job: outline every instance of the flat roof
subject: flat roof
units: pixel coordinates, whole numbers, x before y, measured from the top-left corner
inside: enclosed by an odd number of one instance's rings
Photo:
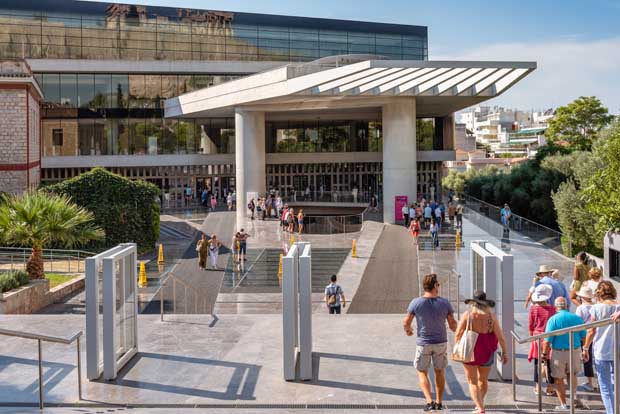
[[[416,110],[419,117],[444,116],[500,95],[536,68],[536,62],[495,62],[388,60],[365,60],[354,63],[338,66],[339,62],[346,61],[348,56],[333,57],[333,63],[319,63],[291,64],[179,96],[165,101],[165,116],[169,118],[223,116],[230,116],[236,108],[268,112],[316,110],[337,110],[347,108],[360,108],[379,107],[400,97],[416,97]]]

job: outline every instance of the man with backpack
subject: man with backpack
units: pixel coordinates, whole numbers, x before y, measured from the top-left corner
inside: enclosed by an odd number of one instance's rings
[[[325,291],[325,301],[330,314],[341,314],[341,308],[344,308],[346,306],[346,302],[344,294],[341,287],[336,283],[338,277],[334,274],[330,277],[331,283],[326,286]]]

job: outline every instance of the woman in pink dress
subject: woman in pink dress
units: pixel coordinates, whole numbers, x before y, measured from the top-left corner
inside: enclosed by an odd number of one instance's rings
[[[555,308],[547,303],[552,294],[552,286],[540,283],[534,290],[531,296],[532,305],[529,310],[529,323],[528,330],[530,336],[545,333],[547,322],[551,316],[555,315]],[[531,342],[530,350],[528,354],[528,362],[534,361],[534,380],[535,384],[534,393],[536,394],[540,393],[540,389],[538,385],[538,365],[539,361],[538,354],[539,353],[537,341]],[[552,384],[553,380],[548,369],[544,376],[547,382],[546,395],[554,395]]]
[[[470,308],[462,316],[457,327],[454,343],[458,343],[465,332],[468,325],[478,336],[473,350],[474,360],[463,364],[465,370],[471,397],[476,407],[472,414],[485,414],[484,400],[488,390],[488,376],[494,361],[494,356],[499,344],[502,349],[500,357],[504,365],[508,360],[506,341],[498,321],[491,310],[495,305],[494,300],[487,300],[485,292],[477,290],[474,294],[472,299],[465,300],[465,304],[469,304]]]
[[[211,210],[214,212],[217,205],[217,200],[214,194],[213,196],[212,194],[210,202],[211,206]]]

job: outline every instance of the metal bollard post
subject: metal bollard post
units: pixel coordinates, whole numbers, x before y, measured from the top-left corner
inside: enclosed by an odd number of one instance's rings
[[[516,364],[516,341],[514,336],[511,331],[512,349],[512,353],[511,357],[512,361],[512,389],[513,401],[515,402],[517,401],[516,396],[516,368],[515,370]]]
[[[81,366],[80,341],[80,337],[78,336],[76,341],[77,351],[77,364],[78,386],[78,401],[82,401],[82,383]]]
[[[568,334],[569,336],[569,380],[570,402],[569,400],[570,413],[574,414],[575,410],[576,392],[573,388],[574,382],[574,377],[573,373],[574,371],[573,356],[572,356],[574,345],[574,336],[571,330]]]
[[[42,361],[42,342],[39,338],[38,341],[38,360],[39,382],[39,408],[42,409],[44,408],[43,399],[43,382]]]
[[[540,391],[538,394],[538,411],[542,413],[542,357],[542,339],[539,338],[537,341],[538,351],[538,362],[537,366],[538,376],[538,386]],[[513,372],[515,368],[513,365]],[[514,347],[513,352],[514,354]],[[549,369],[549,367],[546,368]]]
[[[160,321],[163,322],[164,306],[164,300],[163,291],[165,287],[165,281],[164,284],[161,285],[160,290]]]

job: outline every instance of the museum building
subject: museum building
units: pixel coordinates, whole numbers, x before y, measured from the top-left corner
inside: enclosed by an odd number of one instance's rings
[[[43,95],[40,111],[40,181],[44,183],[67,179],[99,165],[127,177],[144,179],[160,187],[168,205],[181,205],[184,188],[188,185],[196,194],[205,188],[221,196],[235,189],[242,204],[248,195],[276,188],[287,198],[308,197],[318,201],[353,201],[351,190],[357,188],[356,201],[366,202],[373,194],[385,203],[385,221],[394,221],[394,197],[428,195],[440,186],[442,161],[454,160],[454,112],[499,95],[537,67],[534,62],[428,62],[427,27],[420,26],[258,14],[66,0],[4,0],[0,6],[0,60],[25,59]]]

